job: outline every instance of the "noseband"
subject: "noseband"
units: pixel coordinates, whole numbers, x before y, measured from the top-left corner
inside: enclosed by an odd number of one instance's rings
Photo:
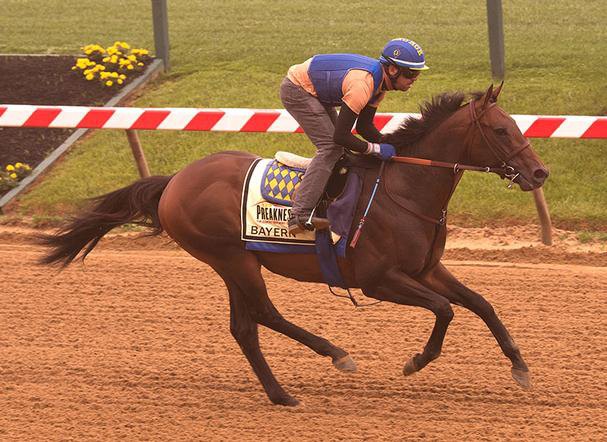
[[[498,173],[501,176],[509,179],[508,189],[512,189],[514,181],[520,174],[516,169],[508,164],[510,160],[518,155],[530,146],[529,142],[516,149],[508,155],[505,152],[502,146],[491,141],[484,131],[481,122],[481,116],[497,105],[494,101],[486,107],[477,115],[473,100],[469,105],[470,116],[472,121],[472,127],[476,126],[481,136],[485,143],[497,159],[501,162],[501,166],[495,166],[486,168],[486,170]],[[467,143],[466,148],[466,156],[469,156],[470,143]],[[466,141],[468,140],[468,136],[466,136]]]

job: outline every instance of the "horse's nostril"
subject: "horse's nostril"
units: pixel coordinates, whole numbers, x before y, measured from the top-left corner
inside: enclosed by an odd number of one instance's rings
[[[533,173],[534,178],[537,180],[544,180],[548,177],[549,173],[548,170],[547,170],[543,168],[537,168]]]

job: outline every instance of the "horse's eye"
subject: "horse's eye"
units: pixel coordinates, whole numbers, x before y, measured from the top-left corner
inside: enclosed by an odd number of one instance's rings
[[[508,134],[507,129],[503,128],[494,128],[494,132],[498,135],[500,136],[504,136]]]

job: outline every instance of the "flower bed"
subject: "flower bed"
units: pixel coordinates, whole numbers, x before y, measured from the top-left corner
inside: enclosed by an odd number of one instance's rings
[[[105,87],[97,82],[84,81],[81,73],[72,70],[78,57],[70,56],[0,56],[0,104],[68,105],[102,106],[120,91],[115,88]],[[65,141],[73,131],[72,129],[6,128],[0,128],[0,168],[4,169],[8,164],[25,163],[34,168],[51,152]],[[124,86],[143,73],[139,70],[125,78]],[[0,196],[5,192],[0,191]]]

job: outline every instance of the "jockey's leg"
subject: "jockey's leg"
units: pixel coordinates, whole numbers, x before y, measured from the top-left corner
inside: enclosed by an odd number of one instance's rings
[[[299,124],[316,148],[316,154],[307,169],[303,179],[296,192],[292,213],[299,224],[307,219],[318,202],[327,184],[336,163],[343,154],[343,148],[333,142],[337,114],[334,108],[323,105],[318,99],[285,78],[281,86],[280,96],[284,106]]]

